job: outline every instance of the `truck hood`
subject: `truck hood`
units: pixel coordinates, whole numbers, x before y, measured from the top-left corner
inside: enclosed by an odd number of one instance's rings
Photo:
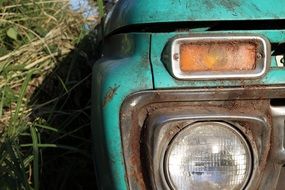
[[[285,19],[285,0],[120,0],[106,18],[105,27],[105,36],[117,30],[130,25],[135,25],[157,23],[180,22],[216,21],[228,21],[235,20],[233,21],[256,20],[281,20]]]

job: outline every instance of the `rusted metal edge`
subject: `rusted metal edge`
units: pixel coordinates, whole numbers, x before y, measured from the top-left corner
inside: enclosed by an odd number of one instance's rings
[[[136,115],[141,114],[143,118],[139,119],[144,121],[147,116],[147,112],[142,112],[143,108],[153,103],[178,102],[186,102],[209,101],[220,101],[224,100],[228,101],[233,100],[255,100],[285,98],[285,87],[281,86],[275,86],[271,87],[267,86],[254,86],[256,87],[241,88],[209,88],[201,89],[179,90],[154,90],[137,92],[127,97],[121,107],[120,125],[121,131],[121,136],[123,144],[123,151],[128,181],[130,189],[148,189],[142,171],[136,169],[135,163],[140,161],[139,155],[135,155],[131,158],[128,158],[132,149],[136,148],[139,149],[141,136],[140,131],[142,129],[143,125]],[[135,137],[130,134],[135,131]]]

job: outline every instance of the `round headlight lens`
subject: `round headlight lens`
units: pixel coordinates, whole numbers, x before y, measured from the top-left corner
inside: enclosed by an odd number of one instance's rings
[[[210,190],[215,189],[219,190],[223,189],[227,190],[238,189],[242,189],[248,180],[251,170],[251,152],[245,139],[238,131],[228,124],[220,122],[198,122],[185,128],[174,137],[167,151],[164,164],[167,180],[172,188],[178,190],[201,189]]]

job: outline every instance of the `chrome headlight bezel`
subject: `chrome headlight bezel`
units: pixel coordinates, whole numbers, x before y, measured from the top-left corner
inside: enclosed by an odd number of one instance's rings
[[[252,147],[253,163],[253,171],[245,190],[250,189],[257,189],[261,187],[274,187],[278,180],[279,173],[282,166],[279,155],[280,149],[277,145],[281,143],[281,138],[273,138],[272,132],[279,134],[280,129],[273,120],[273,116],[270,110],[270,99],[275,98],[282,98],[285,92],[285,88],[281,87],[256,87],[252,88],[226,88],[222,89],[216,88],[211,89],[171,90],[158,90],[137,92],[127,97],[122,105],[120,119],[121,137],[123,149],[122,153],[125,159],[126,177],[130,190],[137,189],[145,190],[148,189],[169,189],[169,187],[165,188],[159,165],[160,161],[158,155],[161,155],[159,151],[165,147],[163,143],[167,138],[172,138],[172,134],[193,122],[206,121],[223,121],[236,126],[239,131],[246,136]]]
[[[208,121],[209,122],[220,122],[228,124],[235,127],[247,140],[250,145],[252,162],[251,163],[251,168],[248,176],[244,184],[244,189],[253,184],[258,183],[258,177],[257,172],[260,168],[261,161],[268,153],[263,143],[268,143],[270,132],[267,122],[262,116],[239,113],[229,115],[229,111],[221,109],[217,114],[216,108],[209,108],[206,110],[201,110],[197,111],[197,108],[181,107],[177,113],[177,110],[169,111],[163,109],[153,113],[146,123],[147,127],[146,136],[147,158],[151,158],[148,163],[153,176],[152,179],[152,184],[158,189],[174,190],[169,183],[165,169],[164,161],[167,150],[171,141],[174,137],[177,134],[186,127],[195,123]]]

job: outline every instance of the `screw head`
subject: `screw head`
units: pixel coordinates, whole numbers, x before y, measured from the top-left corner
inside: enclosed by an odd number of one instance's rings
[[[179,54],[178,53],[174,53],[173,58],[176,62],[177,61],[179,60]]]
[[[258,58],[256,59],[261,59],[263,57],[261,53],[257,53],[256,57]]]
[[[280,61],[282,64],[285,64],[285,59],[283,55],[283,59],[282,57]]]

